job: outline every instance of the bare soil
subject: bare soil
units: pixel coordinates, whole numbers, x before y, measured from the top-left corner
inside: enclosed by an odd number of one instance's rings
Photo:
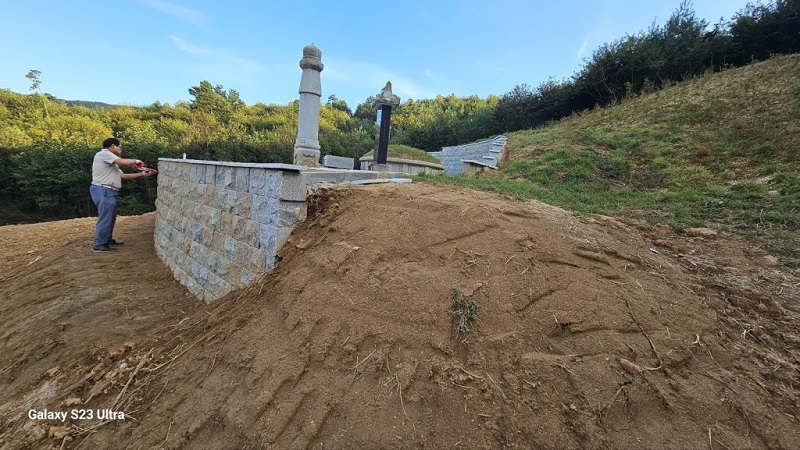
[[[174,280],[152,250],[154,214],[120,218],[115,237],[127,242],[116,254],[95,254],[90,251],[93,219],[0,227],[0,448],[676,448],[800,448],[798,377],[800,370],[800,278],[753,244],[734,236],[702,229],[689,236],[606,217],[576,217],[560,209],[532,201],[521,203],[493,194],[416,183],[327,190],[311,201],[309,219],[294,232],[277,268],[253,285],[210,304],[200,303]],[[455,332],[460,317],[453,299],[475,302],[478,313],[469,331]],[[29,413],[47,411],[67,414],[66,420],[30,418]]]

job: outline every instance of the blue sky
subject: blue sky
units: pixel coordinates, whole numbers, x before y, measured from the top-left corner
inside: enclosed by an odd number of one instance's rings
[[[575,74],[598,46],[647,29],[653,22],[661,26],[677,8],[681,0],[460,0],[354,1],[184,0],[0,0],[0,87],[27,94],[32,83],[24,76],[32,69],[41,70],[41,90],[60,98],[142,106],[158,101],[166,103],[192,99],[187,90],[204,80],[239,92],[245,103],[286,104],[298,97],[302,48],[313,42],[322,52],[322,101],[333,93],[353,109],[370,95],[377,95],[388,80],[401,100],[431,98],[437,95],[477,96],[502,95],[523,82],[534,88],[550,78],[561,80]],[[728,19],[743,8],[748,0],[693,0],[695,15],[714,25],[721,18]]]

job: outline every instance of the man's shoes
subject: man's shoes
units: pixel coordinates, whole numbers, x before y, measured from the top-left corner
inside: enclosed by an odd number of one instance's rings
[[[91,251],[100,253],[105,252],[111,252],[116,251],[116,249],[111,247],[108,245],[100,245],[96,246],[93,246]]]
[[[118,241],[114,239],[110,239],[106,244],[108,246],[120,246],[124,245],[124,241]]]

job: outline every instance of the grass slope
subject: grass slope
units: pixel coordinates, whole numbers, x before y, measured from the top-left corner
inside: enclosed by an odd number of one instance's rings
[[[425,177],[432,181],[501,192],[519,198],[534,198],[583,214],[597,213],[642,219],[654,224],[667,224],[677,229],[706,226],[751,237],[778,256],[789,267],[800,267],[800,114],[800,55],[795,54],[719,73],[711,73],[649,95],[627,99],[620,104],[579,114],[542,128],[508,134],[509,161],[497,176],[480,178],[454,177]]]

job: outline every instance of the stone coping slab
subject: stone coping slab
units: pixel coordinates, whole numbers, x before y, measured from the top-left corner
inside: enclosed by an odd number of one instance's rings
[[[359,180],[355,180],[350,183],[353,185],[367,185],[371,184],[394,183],[412,183],[413,180],[409,178],[379,178],[377,179]]]
[[[403,158],[387,157],[387,163],[391,162],[403,164],[410,164],[438,169],[444,169],[444,165],[426,161],[406,159]],[[365,162],[374,161],[374,156],[364,156],[359,159],[360,161]]]
[[[288,171],[297,172],[305,171],[308,167],[299,165],[279,163],[251,163],[231,162],[202,160],[186,159],[164,158],[158,158],[159,161],[182,163],[234,167],[257,168]]]
[[[232,162],[171,158],[158,158],[159,161],[183,163],[208,165],[219,166],[268,169],[295,172],[300,172],[308,174],[322,174],[326,173],[331,174],[346,174],[351,177],[365,176],[369,178],[373,177],[380,176],[379,172],[364,170],[353,170],[337,168],[330,168],[321,166],[313,167],[299,165],[279,163],[250,163]],[[397,172],[386,172],[390,175],[402,175],[402,173]],[[397,159],[397,161],[407,161],[405,160]],[[407,160],[410,162],[421,162],[415,161]],[[432,163],[424,163],[428,166]]]
[[[315,167],[307,167],[303,166],[302,171],[305,173],[317,173],[315,172],[324,173],[322,172],[331,173],[340,173],[363,174],[373,174],[377,173],[373,171],[350,169],[334,168],[321,166]]]

